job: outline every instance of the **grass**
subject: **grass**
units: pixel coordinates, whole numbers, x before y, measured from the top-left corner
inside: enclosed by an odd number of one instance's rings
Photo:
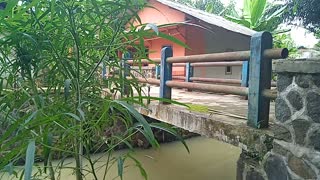
[[[189,108],[190,111],[198,112],[203,113],[209,113],[209,107],[207,106],[196,104],[188,104],[190,103],[186,104]]]

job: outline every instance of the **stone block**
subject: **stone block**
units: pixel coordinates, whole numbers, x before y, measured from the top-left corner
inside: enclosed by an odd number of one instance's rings
[[[287,180],[289,177],[287,168],[283,159],[283,158],[277,155],[270,155],[266,160],[265,164],[264,165],[264,169],[267,175],[268,179],[269,180]]]
[[[264,179],[261,173],[256,171],[254,171],[256,170],[252,168],[247,172],[246,176],[246,180],[264,180]]]
[[[300,145],[304,145],[305,143],[305,139],[308,131],[311,125],[311,123],[309,121],[301,119],[296,119],[298,120],[294,120],[292,123],[295,134],[295,142]]]
[[[310,163],[311,162],[316,168],[320,169],[320,152],[314,151],[312,151],[304,155],[304,158],[308,159]]]
[[[272,152],[286,157],[289,151],[282,146],[276,142],[274,140],[273,145],[273,147]]]
[[[318,128],[316,129],[315,129],[309,133],[309,145],[314,147],[315,150],[320,151],[320,129]]]
[[[310,92],[309,94],[308,92],[306,99],[307,111],[308,115],[314,122],[319,123],[320,123],[320,95],[314,92]]]
[[[293,90],[289,92],[287,96],[288,101],[289,101],[293,108],[296,108],[294,109],[298,111],[301,110],[303,107],[303,100],[300,94],[299,93],[299,92]]]
[[[316,179],[316,174],[312,169],[303,159],[295,157],[295,156],[291,154],[288,159],[288,165],[291,170],[296,174],[304,179]]]
[[[297,74],[299,75],[295,76],[295,82],[299,87],[304,88],[309,88],[310,86],[311,81],[312,79],[310,75],[302,74]]]
[[[282,73],[284,74],[280,74],[278,75],[277,84],[278,91],[281,92],[285,90],[293,81],[293,76],[291,74],[287,73]]]
[[[238,161],[237,162],[237,171],[236,180],[243,180],[243,176],[245,167],[245,156],[244,152],[242,152],[239,157]]]
[[[283,123],[290,119],[291,115],[291,112],[289,107],[286,102],[282,99],[281,98],[277,98],[275,103],[276,103],[275,105],[276,109],[275,107],[275,112],[276,120]]]
[[[313,82],[316,86],[320,88],[320,74],[317,74],[312,76]]]
[[[273,130],[274,134],[274,138],[280,140],[282,140],[288,142],[292,142],[292,137],[290,132],[286,127],[279,125],[274,125]]]

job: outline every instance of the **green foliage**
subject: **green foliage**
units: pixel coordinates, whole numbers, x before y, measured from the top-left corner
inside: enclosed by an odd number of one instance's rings
[[[200,112],[205,113],[209,113],[209,107],[203,105],[193,104],[187,104],[189,108],[190,111]]]
[[[199,0],[195,1],[191,0],[173,0],[175,1],[182,4],[198,9],[211,13],[215,14],[219,14],[224,11],[225,8],[223,4],[220,0]]]
[[[278,28],[278,26],[281,22],[281,14],[284,12],[287,7],[282,5],[283,6],[267,3],[267,1],[265,0],[244,0],[244,4],[243,6],[242,13],[240,16],[228,15],[224,16],[229,20],[242,25],[251,29],[258,31],[267,31],[272,32]]]
[[[309,1],[303,0],[285,0],[285,4],[287,4],[289,8],[288,9],[284,15],[283,13],[284,22],[289,22],[293,24],[301,25],[301,24],[306,28],[311,31],[314,32],[318,31],[320,28],[320,8],[319,3],[320,5],[320,0],[307,0]]]
[[[274,48],[287,48],[289,51],[289,56],[293,58],[297,56],[298,55],[298,51],[297,47],[294,42],[290,35],[291,34],[285,33],[281,33],[273,36],[273,42]]]
[[[128,47],[135,49],[136,53],[134,59],[137,63],[146,58],[144,42],[144,38],[158,36],[163,37],[182,45],[181,42],[172,37],[163,35],[159,32],[156,26],[151,24],[142,24],[134,26],[130,19],[135,18],[139,23],[137,12],[147,4],[142,0],[120,0],[116,1],[108,0],[49,0],[7,0],[4,8],[0,8],[0,75],[1,79],[0,100],[0,171],[14,174],[12,167],[25,162],[25,168],[21,174],[26,179],[56,179],[55,174],[59,174],[66,157],[71,157],[75,159],[76,165],[73,169],[78,180],[84,179],[88,173],[98,180],[96,162],[90,155],[100,150],[109,156],[119,144],[125,144],[130,148],[130,141],[133,135],[140,131],[155,148],[159,146],[154,136],[150,124],[133,107],[133,103],[143,103],[141,87],[136,80],[128,80],[123,76],[124,72],[118,52],[127,52]],[[119,71],[119,75],[105,79],[100,76],[101,64]],[[118,162],[119,176],[122,176],[123,163],[126,157],[133,158],[125,154],[120,160],[110,158],[105,164],[106,174],[110,165]],[[122,122],[126,128],[120,134],[105,134],[118,122]],[[31,173],[33,162],[37,159],[43,160],[43,167],[38,169],[36,173]],[[115,93],[126,99],[113,101]],[[146,174],[141,165],[137,162],[143,177],[147,178]],[[122,90],[125,83],[129,90],[129,94],[124,94]],[[57,168],[52,165],[53,158],[60,161]],[[83,159],[89,162],[88,166],[83,165]],[[111,94],[105,92],[109,84]],[[138,92],[138,98],[134,97],[134,92]]]
[[[319,29],[315,34],[316,37],[319,41],[315,46],[316,48],[320,49],[320,31]]]

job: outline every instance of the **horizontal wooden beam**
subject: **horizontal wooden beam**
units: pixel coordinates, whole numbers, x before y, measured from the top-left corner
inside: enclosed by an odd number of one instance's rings
[[[197,90],[211,92],[219,93],[232,94],[236,95],[247,96],[248,94],[248,88],[244,87],[230,86],[222,85],[204,84],[200,83],[182,82],[172,81],[168,81],[167,80],[166,85],[170,87],[182,88],[186,88],[192,90]]]
[[[236,51],[238,52],[234,52],[214,53],[210,54],[194,55],[178,57],[171,57],[167,59],[168,64],[169,63],[185,63],[189,62],[191,63],[206,62],[210,62],[239,61],[246,61],[251,58],[250,57],[250,51]],[[263,56],[267,58],[268,59],[279,59],[286,58],[288,55],[288,49],[284,48],[282,49],[268,49],[264,51]]]

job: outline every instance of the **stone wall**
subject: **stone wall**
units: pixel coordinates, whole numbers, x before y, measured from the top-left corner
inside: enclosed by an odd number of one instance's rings
[[[312,179],[320,179],[320,89],[320,60],[287,60],[275,63],[275,71],[278,75],[277,87],[278,91],[278,97],[276,100],[276,119],[273,125],[270,127],[274,133],[273,146],[272,150],[262,156],[262,158],[253,158],[250,153],[243,151],[238,162],[238,167],[237,180],[245,179],[260,180]]]

